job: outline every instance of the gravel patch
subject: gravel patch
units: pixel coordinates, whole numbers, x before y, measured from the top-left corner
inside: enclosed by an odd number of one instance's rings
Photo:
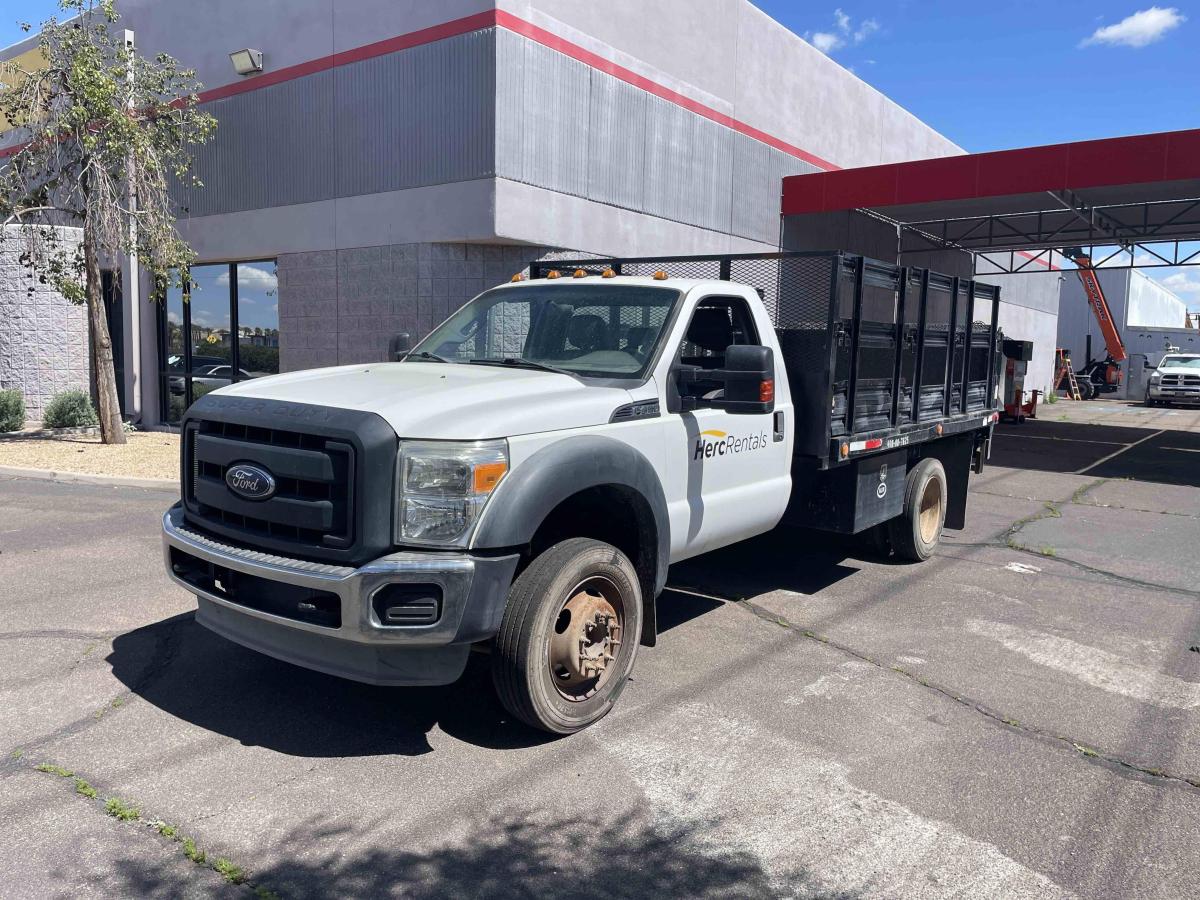
[[[179,435],[162,432],[129,433],[127,445],[103,445],[98,435],[81,435],[75,438],[42,440],[32,439],[0,443],[0,465],[66,472],[101,475],[175,479],[179,471]]]

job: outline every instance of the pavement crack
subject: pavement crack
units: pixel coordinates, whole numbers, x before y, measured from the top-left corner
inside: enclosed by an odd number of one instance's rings
[[[887,664],[864,652],[825,635],[803,627],[747,599],[736,599],[728,602],[745,609],[760,619],[789,630],[798,636],[826,646],[860,661],[870,664],[880,670],[894,673],[956,704],[972,711],[1000,726],[1057,747],[1071,750],[1080,758],[1092,764],[1100,764],[1124,776],[1141,780],[1152,779],[1200,791],[1200,777],[1186,775],[1140,764],[1117,755],[1091,746],[1083,741],[1047,728],[1022,722],[946,686],[939,684],[899,666]]]
[[[72,784],[76,796],[114,819],[121,825],[139,825],[156,833],[159,839],[172,844],[178,844],[183,857],[193,864],[210,869],[221,876],[230,885],[247,887],[255,896],[267,900],[279,900],[279,895],[263,885],[254,882],[245,868],[224,857],[211,855],[192,838],[185,835],[180,826],[144,816],[138,806],[97,786],[74,771],[57,764],[45,762],[35,765],[27,762],[21,767]]]

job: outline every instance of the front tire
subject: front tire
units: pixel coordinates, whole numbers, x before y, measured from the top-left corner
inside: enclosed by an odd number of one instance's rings
[[[915,562],[927,560],[937,547],[945,520],[948,493],[945,471],[941,462],[933,458],[926,458],[917,463],[906,475],[903,513],[889,522],[889,532],[893,549],[898,557]]]
[[[492,656],[492,676],[500,701],[509,712],[532,727],[556,734],[574,734],[610,712],[632,669],[642,627],[642,601],[640,585],[633,565],[618,548],[589,538],[572,538],[555,545],[535,558],[512,585]]]

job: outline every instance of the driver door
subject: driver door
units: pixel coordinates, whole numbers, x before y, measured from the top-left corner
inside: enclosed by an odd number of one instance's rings
[[[777,429],[776,413],[791,419],[790,399],[781,363],[776,359],[775,410],[767,413],[734,414],[708,404],[722,395],[722,383],[702,380],[685,390],[694,398],[695,408],[678,393],[679,366],[698,366],[702,371],[723,368],[727,346],[743,344],[756,345],[771,326],[763,311],[737,296],[711,296],[700,299],[674,338],[678,343],[665,375],[664,430],[666,460],[663,471],[672,535],[672,560],[690,557],[767,531],[781,519],[790,494],[790,448],[783,428]]]

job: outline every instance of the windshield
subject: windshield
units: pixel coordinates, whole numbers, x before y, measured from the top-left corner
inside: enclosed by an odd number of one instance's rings
[[[648,366],[679,293],[676,289],[629,285],[532,285],[491,290],[472,300],[426,338],[406,357],[414,362],[432,356],[450,362],[483,364],[538,365],[591,377],[642,378]]]
[[[1200,356],[1165,356],[1159,365],[1159,368],[1176,367],[1180,367],[1200,369]]]

